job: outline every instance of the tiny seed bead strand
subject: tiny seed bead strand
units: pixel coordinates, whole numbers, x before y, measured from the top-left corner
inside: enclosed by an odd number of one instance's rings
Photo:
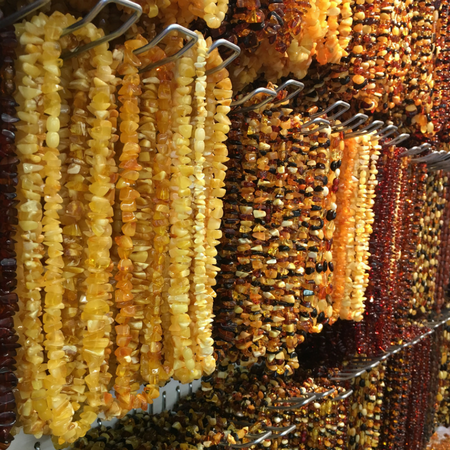
[[[208,48],[202,34],[198,32],[199,41],[196,47],[196,60],[195,64],[196,74],[194,93],[194,106],[195,116],[190,120],[193,127],[191,145],[193,157],[193,173],[189,176],[193,187],[193,198],[192,202],[194,221],[194,253],[192,263],[190,292],[191,296],[189,310],[193,354],[192,357],[195,361],[195,370],[191,372],[189,382],[201,377],[202,367],[200,355],[201,351],[201,344],[200,340],[207,325],[207,321],[210,317],[207,310],[208,304],[207,282],[205,258],[206,246],[206,193],[204,168],[205,164],[205,123],[207,115],[206,104],[206,89],[207,85],[205,72],[206,60]]]
[[[115,352],[118,363],[114,385],[116,397],[123,414],[134,408],[146,408],[146,403],[137,392],[140,386],[139,379],[140,348],[139,331],[142,327],[143,313],[143,305],[137,304],[134,300],[135,295],[132,282],[134,273],[140,269],[135,265],[139,258],[134,250],[133,237],[136,233],[137,219],[137,201],[140,197],[140,193],[135,188],[142,167],[138,161],[141,150],[139,143],[138,131],[139,125],[139,98],[142,93],[140,77],[137,73],[142,61],[132,52],[148,43],[145,39],[139,37],[125,42],[124,61],[118,68],[118,73],[124,76],[122,86],[119,91],[120,111],[120,140],[123,145],[120,163],[119,179],[115,188],[119,191],[120,206],[122,213],[122,234],[115,238],[118,249],[120,259],[115,277],[116,282],[115,300],[118,312],[115,318],[116,340],[117,348]]]
[[[115,138],[113,134],[117,118],[115,106],[112,102],[116,79],[113,73],[113,58],[105,43],[92,49],[93,80],[89,93],[90,103],[88,107],[94,118],[88,131],[91,138],[88,142],[86,157],[90,167],[89,192],[85,196],[88,207],[86,220],[89,232],[87,242],[87,256],[85,267],[87,273],[86,286],[86,301],[81,317],[83,322],[91,325],[83,330],[83,343],[82,354],[87,367],[87,374],[85,380],[89,390],[86,394],[88,406],[84,408],[84,412],[95,412],[111,403],[113,398],[108,393],[108,387],[111,376],[108,372],[109,349],[112,320],[110,309],[113,289],[111,282],[111,274],[112,268],[110,252],[112,244],[112,227],[114,194],[117,171],[112,144]]]
[[[173,100],[174,106],[174,114],[172,123],[173,137],[173,155],[171,164],[170,183],[170,229],[171,235],[169,247],[170,259],[169,275],[170,279],[170,286],[168,292],[168,302],[170,310],[170,338],[165,340],[165,356],[167,360],[167,364],[173,371],[174,378],[183,383],[191,378],[191,372],[196,367],[193,357],[190,327],[191,320],[188,314],[190,299],[190,278],[193,244],[192,193],[190,175],[192,171],[192,150],[189,146],[192,133],[192,127],[190,123],[192,112],[192,94],[195,72],[192,50],[186,56],[177,60],[175,74],[176,87]]]
[[[43,197],[42,160],[42,154],[40,149],[43,144],[41,110],[43,66],[39,60],[42,54],[43,39],[46,16],[34,16],[31,22],[25,22],[16,26],[16,34],[22,47],[19,51],[16,79],[17,91],[14,98],[18,104],[18,116],[20,120],[17,126],[16,145],[19,159],[18,214],[19,226],[17,232],[18,279],[20,306],[20,313],[15,316],[15,326],[18,332],[21,347],[18,351],[17,360],[18,389],[20,393],[17,403],[18,413],[25,432],[39,438],[48,431],[47,420],[40,415],[46,408],[46,392],[44,385],[46,367],[43,363],[44,359],[42,343],[44,338],[41,319],[42,312],[41,295],[43,268],[41,261],[44,255],[42,228],[42,210],[41,201]]]

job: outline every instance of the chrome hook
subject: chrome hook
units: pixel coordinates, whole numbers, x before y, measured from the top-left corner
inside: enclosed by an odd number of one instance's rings
[[[36,0],[36,1],[24,7],[7,17],[3,18],[0,22],[0,29],[3,29],[14,24],[19,21],[25,18],[29,14],[39,9],[49,3],[52,0]]]
[[[272,435],[272,431],[269,431],[259,434],[257,438],[247,443],[243,444],[232,444],[221,442],[219,444],[220,446],[224,446],[233,448],[242,449],[250,447],[254,445],[256,445],[267,439]],[[253,437],[256,435],[249,435]]]
[[[415,146],[408,150],[407,150],[400,155],[401,156],[411,156],[422,153],[422,152],[431,148],[431,144],[427,143],[424,143],[419,146]]]
[[[278,93],[283,90],[287,88],[289,86],[295,86],[298,88],[290,94],[289,93],[285,99],[277,101],[273,103],[273,106],[277,106],[281,104],[283,104],[287,102],[299,94],[304,88],[304,84],[299,81],[291,79],[287,81],[277,88],[276,91]]]
[[[107,4],[114,3],[127,7],[135,11],[121,27],[117,30],[77,49],[72,52],[66,52],[61,57],[64,61],[85,52],[102,44],[110,41],[122,35],[139,19],[142,13],[142,7],[130,0],[100,0],[91,11],[82,19],[76,22],[63,30],[61,36],[64,36],[73,32],[83,27],[94,19]]]
[[[398,131],[398,127],[391,125],[387,126],[387,127],[380,130],[376,133],[379,139],[383,139],[386,138],[394,133]]]
[[[410,134],[406,133],[402,133],[404,134],[400,134],[387,143],[390,145],[397,145],[406,140],[410,137]]]
[[[300,408],[310,403],[316,399],[316,394],[310,394],[312,393],[306,395],[306,397],[291,398],[285,399],[278,399],[273,402],[276,403],[291,403],[291,406],[268,406],[267,409],[269,410],[292,411]]]
[[[37,441],[34,445],[34,449],[37,450],[41,450],[41,446],[39,441]]]
[[[191,381],[189,384],[189,396],[192,396],[193,392],[193,384]]]
[[[251,111],[258,109],[268,103],[270,99],[276,96],[277,92],[273,90],[266,88],[257,88],[239,100],[231,103],[231,107],[241,105],[250,99],[259,94],[263,94],[271,96],[269,98],[261,102],[251,106],[246,107],[233,110],[231,113],[241,113]]]
[[[448,152],[433,152],[422,157],[416,158],[411,160],[412,163],[421,163],[423,162],[429,164],[429,163],[438,162],[448,156]]]
[[[354,391],[351,389],[349,389],[333,398],[333,401],[339,401],[343,400],[347,398],[351,395],[352,395]]]
[[[363,370],[359,370],[359,371],[346,372],[342,372],[338,373],[336,377],[330,377],[330,380],[337,381],[346,381],[359,376],[365,373],[367,371]]]
[[[167,407],[167,404],[166,391],[163,391],[162,396],[162,411],[166,411]]]
[[[319,400],[324,398],[334,393],[336,389],[334,388],[331,389],[322,393],[315,393],[314,396]]]
[[[292,426],[280,427],[268,426],[264,427],[265,430],[270,431],[274,434],[269,438],[272,439],[286,436],[296,429],[297,425],[290,425]],[[275,432],[279,431],[279,433]]]
[[[176,399],[177,403],[180,401],[181,397],[181,393],[180,386],[177,386],[176,389]]]
[[[301,126],[301,132],[306,135],[309,135],[314,133],[319,132],[326,128],[330,127],[330,122],[327,120],[320,118],[316,118],[311,120],[305,124]],[[304,129],[312,125],[319,125],[318,128],[312,129],[314,130],[310,130]]]
[[[103,424],[101,419],[99,418],[98,417],[97,422],[98,426],[101,427],[102,427]]]
[[[310,117],[314,118],[327,114],[334,109],[339,108],[337,107],[342,107],[342,109],[334,114],[330,116],[326,116],[328,120],[334,120],[341,116],[343,114],[350,109],[350,104],[346,102],[339,100],[332,105],[326,108],[324,111],[315,113]]]
[[[151,41],[144,46],[134,50],[134,54],[138,55],[156,46],[160,42],[169,34],[176,31],[185,36],[188,40],[185,46],[173,55],[169,56],[158,61],[150,64],[143,68],[139,70],[139,73],[143,73],[155,68],[159,67],[174,61],[180,57],[191,48],[198,42],[198,35],[194,32],[183,27],[177,24],[170,25],[158,35]]]
[[[212,44],[208,52],[208,55],[215,49],[221,46],[223,46],[233,50],[233,54],[220,64],[216,67],[206,71],[205,74],[207,76],[211,75],[217,72],[226,67],[240,55],[241,51],[240,47],[236,45],[225,39],[219,39]]]
[[[363,128],[359,130],[344,135],[344,138],[351,138],[356,137],[374,132],[381,128],[384,124],[382,121],[377,120],[372,122]]]
[[[354,116],[341,124],[335,125],[334,130],[335,131],[347,131],[348,129],[352,129],[357,127],[361,125],[367,121],[369,117],[367,115],[360,113],[359,113]],[[354,124],[353,121],[357,121]]]

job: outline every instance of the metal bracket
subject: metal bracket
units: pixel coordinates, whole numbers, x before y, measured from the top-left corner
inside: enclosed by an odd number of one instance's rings
[[[169,34],[173,32],[178,32],[189,40],[188,41],[185,46],[178,51],[173,55],[169,56],[158,61],[150,64],[145,67],[140,69],[138,73],[143,73],[155,68],[165,65],[176,60],[191,48],[198,42],[198,35],[194,32],[183,27],[177,24],[170,25],[152,40],[144,46],[134,50],[134,54],[138,55],[156,46],[160,42]]]
[[[350,104],[346,102],[339,100],[332,105],[328,107],[324,110],[311,115],[311,118],[314,118],[319,117],[325,114],[327,114],[331,111],[337,108],[341,107],[341,110],[332,115],[327,117],[328,120],[335,120],[343,114],[350,109]]]
[[[260,88],[256,89],[245,96],[239,100],[231,103],[231,107],[239,106],[243,104],[250,99],[259,94],[263,94],[268,95],[272,98],[276,96],[277,92],[273,90],[266,88]],[[254,105],[242,108],[236,109],[230,112],[233,114],[238,113],[242,113],[255,110],[267,104],[270,98]]]
[[[377,134],[379,139],[383,139],[386,138],[396,132],[398,132],[398,127],[391,125],[387,126],[387,127],[380,130],[375,134]]]
[[[334,126],[334,131],[339,131],[337,132],[343,131],[347,131],[348,129],[352,129],[357,127],[361,125],[367,121],[369,117],[367,115],[360,113],[357,114],[346,121],[340,124]]]
[[[301,130],[302,134],[309,135],[314,133],[319,132],[326,128],[330,128],[330,122],[327,120],[320,118],[315,118],[306,123],[302,125]],[[304,129],[312,125],[320,125],[316,128],[311,130]]]
[[[276,91],[278,93],[283,90],[287,88],[289,86],[295,86],[298,88],[286,96],[288,97],[285,98],[285,99],[277,101],[273,103],[273,106],[277,106],[284,103],[288,102],[293,98],[299,94],[304,88],[304,84],[299,81],[291,79],[287,81],[277,88]]]
[[[82,19],[76,22],[63,30],[61,36],[64,36],[73,32],[83,27],[92,21],[100,12],[105,6],[111,3],[115,3],[131,9],[135,11],[121,27],[117,30],[77,49],[72,52],[66,52],[61,57],[64,61],[85,52],[102,44],[110,41],[122,35],[139,19],[142,13],[142,7],[130,0],[100,0],[91,11]]]
[[[23,19],[29,14],[39,9],[49,3],[52,0],[38,0],[25,6],[11,15],[0,20],[0,30],[10,26]]]
[[[382,121],[377,120],[372,122],[363,128],[359,130],[344,135],[344,138],[351,138],[356,137],[374,132],[381,128],[384,124]]]
[[[225,39],[219,39],[212,44],[208,52],[208,55],[217,48],[221,46],[226,47],[232,50],[233,54],[220,64],[216,67],[206,71],[205,74],[207,76],[211,75],[217,72],[226,67],[240,55],[241,51],[240,47],[232,43]]]
[[[410,134],[406,133],[403,133],[394,138],[390,141],[389,140],[389,145],[397,145],[406,140],[410,137]]]

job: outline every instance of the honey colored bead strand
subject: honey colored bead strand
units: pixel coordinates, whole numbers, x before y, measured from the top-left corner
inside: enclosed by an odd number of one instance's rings
[[[335,220],[336,229],[333,241],[333,264],[334,268],[333,279],[333,291],[332,296],[333,302],[334,316],[339,316],[342,306],[346,281],[347,242],[347,238],[351,225],[349,220],[353,214],[351,207],[351,198],[354,191],[355,180],[353,178],[354,161],[357,156],[358,146],[353,138],[346,141],[341,165],[339,187],[336,198],[337,210],[337,216]]]
[[[120,162],[119,178],[116,187],[119,193],[122,225],[121,234],[115,238],[120,259],[115,277],[116,281],[115,301],[117,306],[116,323],[116,340],[117,348],[115,352],[118,363],[114,385],[117,400],[123,413],[135,408],[144,408],[147,404],[141,395],[137,395],[140,385],[139,369],[140,357],[140,343],[139,335],[143,320],[143,305],[134,303],[135,296],[132,282],[134,273],[139,273],[139,267],[140,257],[146,255],[134,250],[133,237],[136,233],[137,213],[137,200],[141,194],[135,189],[142,167],[138,161],[141,150],[139,143],[138,131],[139,125],[139,97],[142,93],[140,77],[137,70],[141,65],[141,60],[132,52],[148,43],[145,39],[139,37],[125,42],[124,55],[124,61],[118,68],[118,73],[124,76],[118,99],[121,103],[120,112],[120,140],[123,146]]]
[[[189,311],[193,356],[195,363],[195,371],[191,372],[190,382],[202,375],[202,367],[200,357],[200,340],[203,335],[203,331],[209,325],[210,315],[208,311],[208,300],[206,266],[205,258],[206,246],[206,192],[204,167],[205,163],[205,124],[207,115],[206,104],[206,92],[207,82],[205,73],[206,59],[208,48],[205,40],[201,34],[197,33],[199,38],[196,48],[196,58],[195,67],[196,73],[195,86],[193,95],[195,116],[191,119],[192,129],[191,145],[192,150],[193,172],[190,176],[192,191],[192,205],[194,221],[194,243],[190,284],[190,300]]]
[[[344,297],[341,308],[340,315],[342,319],[361,321],[363,317],[364,305],[364,273],[369,270],[367,250],[370,235],[367,231],[365,222],[370,199],[367,196],[368,170],[370,159],[370,138],[364,136],[356,140],[358,148],[358,154],[355,160],[354,175],[358,181],[358,185],[353,194],[351,208],[354,212],[354,216],[352,220],[353,225],[352,230],[349,230],[349,238],[347,248],[347,282],[344,291]]]
[[[170,223],[170,241],[169,245],[170,261],[169,273],[170,281],[167,300],[170,312],[170,324],[168,337],[165,329],[164,353],[166,360],[165,364],[172,369],[174,378],[182,382],[191,378],[195,365],[193,357],[190,327],[191,320],[188,314],[190,299],[190,280],[193,244],[192,193],[190,176],[192,172],[192,164],[190,142],[192,134],[192,127],[190,123],[192,111],[192,94],[195,72],[193,54],[191,50],[186,56],[176,60],[175,79],[176,87],[173,98],[173,115],[172,120],[173,144],[170,179],[170,202],[171,206]]]
[[[171,126],[172,88],[172,65],[166,65],[148,74],[150,76],[144,79],[144,104],[141,109],[146,113],[145,102],[149,102],[148,111],[155,115],[155,145],[151,155],[152,185],[151,201],[152,207],[152,217],[149,229],[138,217],[137,228],[137,234],[149,231],[153,242],[149,269],[151,302],[144,308],[144,326],[142,335],[141,360],[141,375],[147,384],[145,390],[148,404],[159,396],[159,385],[167,381],[171,374],[163,365],[162,353],[163,349],[162,324],[164,307],[168,308],[165,317],[170,321],[168,305],[162,301],[167,297],[167,272],[169,239],[169,214],[170,144],[172,135]],[[165,58],[165,53],[159,49],[159,54],[154,57],[160,59]],[[151,106],[153,101],[157,101],[154,107]],[[150,127],[150,120],[146,126]],[[145,197],[141,192],[141,198]]]
[[[43,319],[44,330],[46,334],[44,345],[46,353],[48,375],[44,383],[47,393],[47,403],[46,418],[49,422],[52,435],[61,436],[67,433],[74,411],[67,394],[62,394],[61,391],[66,383],[67,370],[64,350],[65,340],[62,330],[62,320],[61,311],[64,307],[63,298],[63,274],[64,262],[62,257],[63,251],[62,243],[63,239],[59,212],[62,208],[62,198],[59,193],[61,189],[61,162],[59,149],[60,139],[59,135],[61,108],[61,98],[58,92],[60,88],[60,75],[59,60],[61,53],[59,38],[63,28],[67,26],[68,18],[57,12],[48,18],[45,28],[45,37],[41,59],[44,71],[43,82],[44,119],[46,129],[44,153],[43,160],[45,164],[43,172],[45,177],[43,190],[44,198],[44,216],[42,220],[45,246],[47,255],[43,284],[45,292],[45,303]]]
[[[232,122],[227,116],[230,111],[230,106],[232,94],[232,87],[227,69],[223,69],[208,77],[207,90],[207,109],[208,115],[205,125],[206,137],[209,139],[205,141],[205,183],[207,191],[206,198],[207,215],[206,220],[206,283],[207,305],[205,311],[204,328],[200,336],[200,343],[197,357],[201,362],[203,372],[210,375],[215,367],[214,350],[212,336],[213,299],[217,296],[214,289],[216,276],[219,270],[216,260],[217,252],[216,248],[222,235],[220,228],[223,211],[223,202],[221,198],[225,195],[224,182],[227,167],[223,164],[228,161],[228,151],[225,141]],[[223,62],[219,52],[216,50],[208,55],[206,69],[216,67]]]
[[[40,59],[43,53],[44,29],[47,19],[45,15],[34,16],[31,22],[25,22],[16,26],[16,34],[22,47],[19,53],[16,78],[17,91],[15,97],[18,107],[17,114],[20,120],[17,126],[16,145],[19,159],[18,214],[19,226],[17,232],[18,278],[20,306],[20,313],[15,316],[15,326],[19,335],[20,348],[17,357],[17,373],[19,380],[18,388],[20,393],[17,404],[19,416],[25,432],[38,438],[48,431],[47,419],[43,413],[47,408],[44,381],[46,376],[43,351],[43,336],[41,317],[42,313],[41,296],[43,269],[41,261],[44,255],[42,228],[42,211],[41,200],[43,196],[42,162],[43,128],[41,114],[43,105],[42,100],[43,67]]]
[[[72,404],[84,405],[86,398],[85,393],[86,385],[84,379],[86,368],[82,355],[82,345],[84,325],[80,318],[83,308],[81,300],[85,297],[85,276],[83,264],[85,259],[86,237],[86,211],[85,194],[88,190],[87,181],[89,174],[89,167],[85,157],[88,139],[86,128],[90,118],[88,110],[88,94],[91,82],[90,69],[90,53],[86,52],[79,57],[70,59],[62,68],[61,84],[65,90],[59,92],[61,96],[67,92],[70,96],[70,122],[67,127],[70,134],[67,156],[62,167],[63,173],[63,187],[61,194],[63,201],[63,210],[60,216],[62,226],[64,271],[64,288],[63,301],[65,306],[62,311],[63,331],[66,340],[65,344],[67,375],[67,382],[62,391],[71,396]],[[89,25],[80,29],[79,33],[87,34],[92,33],[96,34],[95,27]],[[64,49],[66,41],[62,38],[61,43]],[[60,145],[64,143],[61,138]],[[79,38],[84,37],[80,34]]]
[[[92,83],[89,93],[90,102],[88,107],[94,118],[88,131],[91,138],[88,142],[86,157],[90,167],[89,192],[85,196],[88,205],[86,222],[88,226],[87,253],[85,268],[87,273],[86,284],[86,302],[80,319],[89,326],[84,329],[82,353],[88,370],[85,380],[89,390],[86,394],[88,404],[84,409],[86,415],[106,406],[112,402],[112,396],[107,392],[111,376],[108,372],[110,337],[112,325],[111,308],[113,288],[111,284],[111,274],[112,268],[110,256],[113,212],[112,205],[114,201],[115,183],[117,176],[117,169],[114,159],[114,151],[111,144],[114,140],[113,130],[116,126],[116,111],[113,103],[116,79],[112,68],[113,58],[105,43],[93,49],[91,61],[94,68]]]

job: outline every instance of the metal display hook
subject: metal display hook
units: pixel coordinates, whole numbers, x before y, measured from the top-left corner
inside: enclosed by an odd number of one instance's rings
[[[350,109],[350,104],[341,100],[336,102],[332,105],[328,107],[324,110],[320,112],[315,113],[311,115],[311,118],[316,118],[321,116],[325,114],[327,114],[327,119],[330,120],[335,120],[343,114]],[[328,113],[337,108],[341,108],[339,111],[328,117]]]
[[[217,72],[226,67],[240,55],[241,51],[240,47],[236,45],[225,39],[219,39],[213,43],[209,49],[208,56],[212,51],[221,46],[229,48],[233,51],[232,55],[230,56],[218,66],[214,68],[207,70],[204,75],[208,76]]]
[[[390,125],[380,130],[376,133],[379,139],[384,139],[398,131],[398,127],[397,127],[393,125]]]
[[[265,440],[270,440],[286,436],[296,429],[298,425],[290,425],[292,426],[281,427],[277,427],[269,426],[263,427],[264,432],[265,431],[270,431],[272,434]],[[250,439],[256,439],[261,435],[257,434],[247,434],[246,437]],[[279,431],[279,434],[274,432]]]
[[[276,96],[277,92],[273,90],[266,88],[257,88],[239,100],[232,102],[230,106],[234,107],[239,106],[243,104],[250,99],[259,94],[263,94],[268,95],[272,98]],[[266,100],[251,106],[236,109],[230,112],[233,114],[238,113],[242,113],[255,110],[263,106],[268,103],[267,98]],[[269,100],[270,102],[270,97]]]
[[[301,132],[306,135],[309,135],[323,130],[330,127],[330,122],[327,120],[320,118],[316,118],[311,120],[305,124],[301,126]],[[315,128],[311,130],[307,130],[306,128],[312,125],[319,125],[318,128]]]
[[[410,134],[406,133],[402,133],[404,134],[400,134],[396,137],[389,141],[389,145],[397,145],[406,140],[410,137]]]
[[[61,36],[64,36],[73,32],[83,27],[92,21],[100,12],[105,6],[111,3],[115,3],[134,10],[134,12],[122,26],[117,30],[77,49],[64,53],[61,57],[64,61],[85,52],[102,44],[110,41],[122,35],[139,19],[142,13],[142,7],[130,0],[100,0],[89,13],[82,19],[76,22],[63,30]]]
[[[427,143],[424,143],[419,146],[415,146],[408,150],[407,150],[400,155],[401,157],[406,156],[413,156],[422,153],[422,152],[431,148],[431,144]]]
[[[37,450],[41,450],[41,445],[39,441],[37,441],[34,445],[34,449]]]
[[[241,444],[230,444],[225,442],[221,442],[217,445],[224,446],[233,448],[242,449],[247,448],[258,444],[267,439],[272,435],[272,431],[269,431],[259,434],[257,438],[254,438],[255,435],[250,435],[255,439],[247,443]]]
[[[352,395],[354,391],[352,390],[354,389],[349,389],[333,398],[333,401],[340,401],[345,399]]]
[[[134,54],[138,55],[156,46],[160,42],[169,34],[173,32],[178,32],[189,40],[188,41],[185,46],[178,51],[173,55],[167,57],[150,64],[145,67],[140,69],[138,73],[143,73],[155,68],[165,65],[176,60],[191,48],[198,42],[198,35],[194,32],[183,27],[177,24],[170,25],[152,40],[144,46],[134,50]]]
[[[291,79],[285,82],[275,90],[278,93],[285,89],[289,86],[295,86],[298,88],[289,94],[288,94],[286,98],[282,100],[279,100],[273,103],[273,106],[277,106],[285,103],[290,101],[293,98],[299,94],[304,88],[304,84],[299,81]]]
[[[360,371],[348,372],[341,372],[334,377],[330,377],[330,380],[337,381],[346,381],[357,377],[365,373],[367,371],[363,370],[358,370]]]
[[[361,125],[367,121],[369,117],[367,115],[360,113],[359,113],[344,122],[334,126],[334,131],[339,131],[337,132],[343,131],[347,131],[348,129],[352,129],[357,127]]]
[[[296,410],[312,402],[317,398],[315,394],[307,394],[307,396],[303,397],[283,399],[278,399],[273,402],[276,403],[290,403],[292,406],[268,406],[267,408],[268,410],[291,411]]]
[[[381,128],[384,124],[382,121],[376,120],[367,125],[363,128],[359,130],[344,135],[344,139],[356,137],[368,134],[376,131]]]
[[[433,152],[421,157],[412,159],[411,162],[414,163],[428,163],[426,164],[442,161],[444,158],[448,156],[448,152]]]
[[[39,9],[49,3],[52,0],[36,0],[36,1],[22,8],[18,11],[0,20],[0,29],[3,29],[16,23],[23,19],[29,14]]]

